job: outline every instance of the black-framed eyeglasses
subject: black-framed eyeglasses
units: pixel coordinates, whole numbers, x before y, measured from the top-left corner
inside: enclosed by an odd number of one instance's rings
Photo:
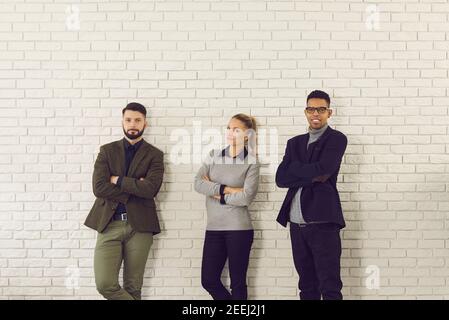
[[[316,110],[319,114],[322,114],[326,112],[326,111],[330,109],[327,107],[306,107],[305,109],[308,114],[314,114]]]

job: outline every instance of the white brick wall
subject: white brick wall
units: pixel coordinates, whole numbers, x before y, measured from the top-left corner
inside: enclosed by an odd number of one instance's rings
[[[279,160],[288,137],[305,132],[306,125],[302,110],[307,92],[321,87],[332,95],[335,112],[331,124],[348,135],[349,144],[341,169],[339,185],[347,226],[343,234],[342,274],[346,299],[449,298],[449,235],[447,219],[449,208],[449,130],[448,96],[449,4],[444,0],[345,1],[206,1],[72,1],[79,10],[80,30],[68,30],[66,10],[71,3],[47,0],[29,1],[1,1],[0,6],[0,298],[5,299],[65,298],[76,299],[97,298],[92,271],[95,233],[82,225],[94,199],[91,189],[93,164],[100,145],[121,138],[121,108],[129,101],[138,101],[148,106],[150,126],[144,137],[167,153],[165,182],[158,197],[163,231],[155,242],[148,261],[143,293],[145,299],[209,298],[200,286],[200,265],[205,216],[204,197],[193,192],[192,181],[197,165],[173,165],[168,154],[175,143],[169,139],[174,129],[185,128],[192,132],[192,120],[202,121],[204,131],[210,128],[223,128],[231,114],[246,112],[256,116],[263,128],[277,128]],[[274,222],[285,192],[275,187],[273,175],[262,175],[260,190],[252,209],[256,234],[248,276],[250,299],[297,299],[296,273],[293,267],[288,232]],[[381,288],[372,291],[365,286],[371,264],[379,267]],[[377,5],[379,24],[373,23],[373,5]],[[70,280],[79,276],[78,289]]]

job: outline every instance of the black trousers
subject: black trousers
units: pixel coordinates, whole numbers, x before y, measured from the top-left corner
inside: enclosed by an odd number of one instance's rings
[[[324,223],[301,225],[294,223],[290,223],[290,231],[294,264],[299,276],[300,300],[320,300],[321,296],[325,300],[341,300],[342,296],[341,292],[342,286],[342,282],[340,276],[340,266],[341,248],[340,229],[337,224],[329,223]]]
[[[207,290],[214,300],[247,300],[247,291],[246,276],[249,262],[250,252],[254,235],[254,230],[239,230],[237,231],[206,231],[203,252],[201,276],[202,287]],[[228,258],[231,286],[231,293],[225,288],[221,280],[221,276],[225,263]]]

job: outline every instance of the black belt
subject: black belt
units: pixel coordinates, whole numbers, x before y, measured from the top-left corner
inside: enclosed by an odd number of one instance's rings
[[[116,213],[112,216],[112,220],[126,221],[128,220],[127,218],[127,214],[126,212],[124,213]]]
[[[335,224],[331,222],[324,222],[326,221],[320,222],[322,221],[318,221],[316,222],[300,223],[298,223],[299,228],[300,227],[304,227],[316,225],[331,224]]]

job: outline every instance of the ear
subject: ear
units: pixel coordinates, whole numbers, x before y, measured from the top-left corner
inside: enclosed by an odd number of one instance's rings
[[[331,110],[330,108],[329,110],[328,113],[329,111],[328,117],[330,118],[332,116],[333,112],[332,108]]]

